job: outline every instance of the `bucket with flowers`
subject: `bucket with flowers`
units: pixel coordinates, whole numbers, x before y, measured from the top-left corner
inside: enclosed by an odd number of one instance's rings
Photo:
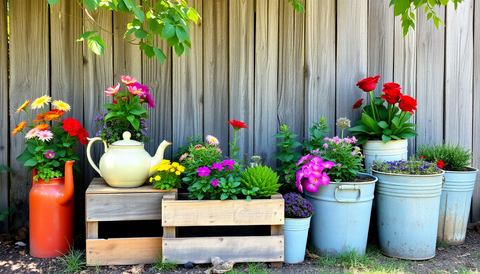
[[[74,150],[79,144],[86,145],[88,134],[79,121],[73,118],[62,119],[63,115],[71,109],[68,104],[60,100],[52,101],[50,96],[45,95],[33,101],[27,101],[17,109],[17,113],[24,111],[29,119],[20,123],[14,130],[12,135],[22,132],[25,138],[25,149],[16,159],[27,167],[29,171],[33,171],[33,185],[29,196],[30,230],[30,254],[34,257],[47,258],[59,256],[67,252],[73,243],[74,197],[74,190],[72,166],[79,171],[74,162],[80,160]],[[34,118],[28,109],[29,104],[32,110],[41,110]],[[48,110],[50,102],[53,108]]]
[[[332,138],[325,137],[325,142],[321,148],[317,148],[301,158],[297,164],[296,185],[301,192],[305,191],[305,197],[312,202],[316,213],[312,216],[310,234],[312,242],[319,254],[337,255],[354,249],[359,257],[365,253],[366,249],[373,197],[375,187],[376,177],[363,173],[362,154],[355,137],[343,137],[344,130],[349,126],[349,120],[341,117],[337,122],[337,126],[341,127],[342,133],[340,137],[336,136]],[[321,119],[321,123],[325,123],[325,119]]]
[[[374,91],[379,80],[379,76],[365,78],[356,84],[359,88],[368,94],[371,101],[363,108],[363,99],[358,100],[353,106],[353,109],[362,109],[362,116],[355,121],[355,126],[348,129],[358,140],[358,145],[363,145],[363,151],[365,155],[365,167],[369,174],[371,163],[375,160],[381,161],[382,160],[388,161],[393,160],[407,159],[408,147],[407,139],[414,137],[418,135],[411,127],[417,127],[417,124],[407,122],[413,115],[416,109],[417,103],[415,99],[407,95],[401,94],[401,85],[391,82],[383,84],[383,93],[379,96],[374,96]]]

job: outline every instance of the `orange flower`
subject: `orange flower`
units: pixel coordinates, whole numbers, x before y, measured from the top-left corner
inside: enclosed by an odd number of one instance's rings
[[[49,111],[45,113],[45,121],[57,120],[58,119],[65,113],[65,111],[56,109],[51,110],[53,111]]]
[[[22,122],[17,126],[15,128],[13,132],[12,131],[12,136],[13,136],[17,133],[21,131],[25,126],[27,123],[28,122],[24,121]]]
[[[16,113],[19,113],[20,112],[28,106],[28,105],[32,102],[28,100],[26,101],[17,109]]]
[[[45,123],[41,123],[43,124],[39,124],[34,127],[39,130],[44,130],[49,129],[49,125]]]
[[[53,109],[49,112],[52,112],[58,114],[60,116],[61,116],[66,113],[66,111],[58,109]]]
[[[37,114],[36,117],[38,119],[36,119],[31,122],[35,123],[45,122],[43,121],[45,121],[43,113],[39,113],[41,114]]]

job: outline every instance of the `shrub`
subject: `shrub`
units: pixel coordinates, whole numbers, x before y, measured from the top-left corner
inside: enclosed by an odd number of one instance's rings
[[[268,197],[274,194],[279,190],[280,184],[278,184],[279,176],[270,168],[266,166],[259,165],[254,167],[248,168],[243,172],[241,174],[241,185],[243,194],[247,196],[251,196],[253,198],[257,198]],[[252,191],[249,194],[248,191]]]
[[[473,156],[471,151],[458,144],[455,146],[449,143],[440,145],[435,144],[433,145],[424,145],[419,147],[418,150],[417,155],[419,155],[427,161],[438,163],[441,161],[439,165],[442,169],[446,170],[455,171],[465,171],[467,166],[471,165],[471,160]]]
[[[285,218],[307,218],[314,214],[314,208],[310,201],[307,200],[297,193],[292,192],[284,195],[283,197],[285,201]]]
[[[371,166],[372,170],[388,173],[404,174],[419,175],[428,175],[441,173],[442,171],[441,169],[431,162],[425,161],[422,159],[412,157],[411,159],[407,161],[403,160],[391,161],[380,162],[374,161]]]

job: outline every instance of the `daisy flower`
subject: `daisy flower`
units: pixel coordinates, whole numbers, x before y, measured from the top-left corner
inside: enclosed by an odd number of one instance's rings
[[[44,104],[51,102],[51,97],[47,95],[44,95],[44,96],[37,98],[32,104],[31,108],[34,109],[40,108],[44,106]]]
[[[31,102],[32,101],[28,100],[26,101],[17,109],[16,113],[19,113],[20,112],[28,106]]]
[[[39,124],[35,126],[36,129],[40,131],[49,129],[49,125],[45,123],[41,123],[43,124]]]
[[[42,131],[38,131],[37,135],[41,141],[46,142],[50,141],[53,137],[53,133],[51,131],[47,130],[40,130]]]
[[[36,128],[32,128],[34,129],[29,130],[25,136],[26,139],[30,139],[35,137],[37,136],[37,132],[40,131]]]
[[[185,153],[181,155],[179,159],[179,162],[183,161],[188,155],[188,153]]]
[[[134,84],[137,80],[138,79],[132,78],[129,76],[125,76],[123,75],[119,77],[122,82],[128,86]]]
[[[108,88],[103,92],[105,92],[107,97],[113,95],[114,95],[119,92],[120,87],[120,83],[116,83],[118,84],[116,86],[112,86]]]
[[[13,132],[12,131],[12,136],[13,136],[17,133],[19,132],[26,126],[27,122],[25,121],[22,122],[17,126],[15,128]]]
[[[55,100],[57,101],[53,101],[52,105],[56,107],[56,109],[57,109],[65,111],[70,111],[71,108],[70,105],[60,100]]]
[[[207,142],[211,145],[218,146],[219,144],[219,142],[217,138],[211,135],[207,135],[206,138]]]

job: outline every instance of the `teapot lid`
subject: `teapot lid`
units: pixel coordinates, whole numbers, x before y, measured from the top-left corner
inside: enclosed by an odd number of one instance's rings
[[[134,140],[130,140],[131,136],[131,134],[129,131],[125,131],[122,135],[123,139],[115,142],[110,145],[113,146],[141,146],[144,144],[142,143]]]

